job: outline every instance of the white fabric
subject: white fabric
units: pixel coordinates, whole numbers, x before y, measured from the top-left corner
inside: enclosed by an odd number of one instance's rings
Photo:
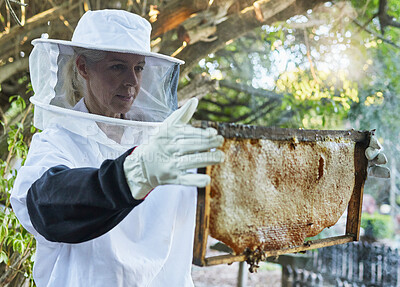
[[[36,180],[49,168],[58,165],[65,165],[71,168],[88,167],[98,168],[104,160],[116,158],[133,146],[147,143],[150,136],[159,130],[160,123],[177,108],[176,88],[180,61],[172,58],[149,52],[143,47],[131,47],[132,42],[122,46],[124,40],[137,37],[128,26],[139,21],[146,30],[140,37],[147,33],[149,38],[148,25],[130,13],[108,10],[105,14],[114,15],[109,17],[106,23],[93,22],[91,28],[96,29],[96,25],[102,25],[100,29],[115,29],[110,26],[122,24],[113,33],[111,42],[109,33],[101,30],[97,35],[103,43],[112,43],[113,51],[136,53],[135,49],[140,49],[140,55],[145,55],[146,64],[142,73],[141,89],[125,119],[117,119],[87,113],[83,99],[73,107],[68,102],[62,88],[65,77],[63,68],[73,55],[73,46],[107,50],[96,44],[91,45],[67,41],[40,39],[33,41],[35,46],[30,56],[30,68],[32,84],[35,94],[30,101],[35,104],[34,117],[34,125],[44,132],[34,135],[25,165],[20,169],[12,192],[11,201],[14,210],[22,225],[37,238],[37,249],[34,267],[34,277],[38,287],[58,287],[161,286],[193,286],[190,274],[197,194],[195,187],[173,186],[159,186],[119,224],[110,231],[95,239],[80,244],[70,244],[49,242],[35,231],[32,225],[27,211],[26,202],[27,191]],[[98,21],[94,15],[105,16],[100,12],[85,13],[94,21]],[[89,35],[85,34],[75,36],[82,41]],[[80,25],[80,29],[86,29],[86,25]]]
[[[102,50],[109,50],[104,47],[117,47],[120,49],[133,50],[146,52],[150,52],[150,40],[151,26],[149,22],[140,16],[121,10],[115,10],[111,14],[109,10],[100,10],[98,11],[88,11],[82,16],[77,25],[73,34],[71,41],[82,46],[87,45],[93,45],[100,48]]]
[[[92,114],[80,115],[70,109],[74,108],[69,105],[64,92],[62,88],[65,77],[63,68],[66,62],[72,57],[69,53],[65,53],[65,47],[51,43],[39,43],[35,45],[29,58],[29,63],[32,85],[35,92],[34,96],[30,99],[35,105],[34,124],[37,128],[42,130],[50,126],[59,121],[60,116],[80,117],[110,124],[116,124],[122,126],[128,126],[147,125],[137,122],[161,122],[169,116],[177,107],[177,98],[175,86],[177,86],[178,76],[179,71],[177,65],[166,61],[154,61],[150,57],[146,57],[146,63],[142,75],[141,89],[130,110],[127,114],[127,118],[131,121],[100,116]]]
[[[365,151],[365,156],[369,161],[368,166],[369,164],[368,171],[368,176],[382,178],[386,178],[384,179],[390,178],[391,174],[390,169],[385,166],[381,166],[387,163],[387,157],[383,152],[383,148],[376,136],[372,134],[369,145]]]
[[[151,56],[158,59],[169,61],[174,63],[183,64],[184,62],[178,59],[158,53],[154,53],[150,51],[150,44],[151,24],[145,19],[135,14],[122,10],[105,10],[87,11],[81,18],[76,27],[71,41],[59,40],[42,38],[33,40],[32,44],[45,43],[61,44],[67,47],[71,46],[97,50],[111,51],[116,52],[137,54],[147,56]]]
[[[123,126],[144,126],[136,122],[163,122],[177,107],[177,92],[179,66],[183,61],[156,53],[150,52],[150,41],[151,25],[143,18],[127,11],[115,10],[87,11],[79,21],[71,41],[44,39],[37,39],[33,41],[34,47],[29,58],[29,63],[32,85],[35,93],[30,102],[35,103],[34,126],[42,130],[60,121],[60,116],[67,117],[80,117],[94,121]],[[125,117],[133,122],[127,123],[127,120],[110,118],[91,114],[78,115],[73,111],[63,87],[64,81],[72,75],[65,75],[69,63],[74,54],[74,47],[84,48],[112,52],[120,52],[141,55],[145,56],[145,62],[144,69],[141,73],[141,88],[130,110]],[[80,130],[87,129],[84,125]]]
[[[159,186],[117,226],[107,233],[95,239],[80,244],[69,244],[49,242],[36,232],[30,221],[26,206],[26,194],[32,183],[37,179],[49,168],[56,165],[63,164],[71,168],[84,167],[98,167],[105,159],[118,157],[123,151],[116,151],[114,148],[68,131],[59,125],[34,135],[25,165],[20,169],[11,200],[15,212],[24,227],[37,238],[37,249],[34,268],[34,278],[38,287],[42,287],[117,286],[193,286],[190,275],[196,207],[196,191],[195,187],[173,186]]]

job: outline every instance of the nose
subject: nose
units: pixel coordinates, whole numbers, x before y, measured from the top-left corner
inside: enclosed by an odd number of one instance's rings
[[[136,87],[139,83],[138,75],[137,74],[134,69],[132,69],[126,73],[124,81],[124,85],[127,87]]]

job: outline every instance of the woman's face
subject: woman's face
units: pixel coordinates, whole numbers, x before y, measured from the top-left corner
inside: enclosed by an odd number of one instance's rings
[[[123,53],[107,52],[106,57],[101,61],[94,63],[89,62],[82,56],[78,57],[76,62],[78,70],[82,77],[86,80],[87,92],[84,98],[87,107],[90,113],[119,118],[123,115],[128,112],[139,92],[142,78],[142,73],[145,63],[145,56]]]

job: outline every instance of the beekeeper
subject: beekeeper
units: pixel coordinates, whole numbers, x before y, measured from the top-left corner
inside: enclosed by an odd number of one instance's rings
[[[210,180],[209,176],[195,173],[195,169],[223,162],[223,153],[217,149],[224,142],[214,129],[199,129],[187,125],[197,106],[197,99],[189,100],[181,109],[177,109],[177,88],[180,60],[159,54],[150,52],[150,24],[144,19],[132,13],[116,10],[86,12],[79,21],[71,41],[54,40],[42,38],[33,41],[34,48],[29,58],[32,84],[35,94],[30,100],[35,106],[34,125],[43,131],[34,135],[25,165],[19,171],[11,198],[12,207],[21,223],[38,240],[34,268],[34,278],[37,286],[86,286],[192,286],[191,269],[196,206],[196,187],[205,187]]]

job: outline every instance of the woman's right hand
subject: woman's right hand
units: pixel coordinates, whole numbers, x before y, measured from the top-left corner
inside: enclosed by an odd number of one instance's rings
[[[135,199],[142,199],[154,188],[159,185],[172,184],[205,187],[210,181],[210,176],[203,174],[190,173],[188,170],[207,166],[222,163],[224,159],[224,153],[219,150],[209,151],[222,146],[224,139],[222,136],[218,135],[216,130],[212,128],[205,129],[192,127],[188,123],[197,108],[198,100],[193,97],[181,108],[172,113],[161,125],[158,133],[149,138],[149,142],[138,146],[133,151],[124,161],[124,171],[127,182]]]

